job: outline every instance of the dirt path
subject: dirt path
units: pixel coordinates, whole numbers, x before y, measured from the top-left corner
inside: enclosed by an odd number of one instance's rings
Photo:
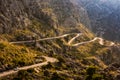
[[[73,34],[81,34],[79,33],[71,33],[69,34],[65,34],[60,36],[54,37],[45,38],[36,40],[37,41],[36,42],[48,40],[57,39],[66,37]],[[10,44],[17,44],[26,43],[30,43],[35,42],[35,40],[29,40],[27,41],[22,41],[10,42]]]
[[[42,56],[47,60],[45,62],[32,65],[28,66],[26,66],[18,68],[18,70],[17,71],[13,70],[11,70],[0,73],[0,78],[11,74],[14,74],[21,70],[26,70],[31,68],[40,67],[44,65],[47,65],[49,61],[50,62],[53,63],[59,61],[57,59],[45,56]]]
[[[97,41],[95,40],[99,40],[99,44],[102,45],[104,45],[104,42],[102,38],[96,37],[92,40],[83,42],[82,42],[74,44],[71,44],[71,46],[77,47],[78,46],[92,42]]]
[[[65,34],[61,36],[47,38],[36,40],[37,42],[40,41],[49,40],[61,38],[67,37],[69,35],[74,34],[78,34],[76,36],[71,39],[68,43],[70,46],[75,46],[73,47],[79,46],[83,44],[85,44],[96,41],[97,40],[99,40],[99,44],[104,45],[104,42],[102,38],[96,37],[92,40],[78,43],[74,44],[71,43],[83,33],[72,33],[70,34]],[[49,61],[50,62],[53,63],[57,61],[57,59],[49,57],[43,56],[46,60],[45,62],[32,65],[28,66],[26,66],[18,68],[18,70],[17,71],[13,70],[11,70],[0,73],[0,77],[6,76],[12,74],[16,73],[20,70],[26,70],[32,68],[34,68],[40,66],[47,65]],[[35,42],[35,40],[32,40],[28,41],[24,41],[10,42],[11,44],[15,44],[28,43]],[[105,66],[101,61],[94,57],[90,57],[96,59],[97,59],[97,61],[101,63],[101,65]],[[110,46],[114,45],[114,43],[111,43]]]
[[[81,35],[83,34],[81,33],[78,34],[69,41],[68,44],[69,45],[77,38]]]
[[[110,46],[114,46],[115,44],[116,43],[112,42],[111,41]]]
[[[68,34],[65,34],[60,36],[54,37],[45,38],[36,40],[37,41],[36,42],[48,40],[57,39],[66,37],[73,34],[78,34],[70,40],[69,39],[68,45],[75,46],[73,47],[79,46],[83,44],[85,44],[96,41],[97,40],[99,40],[99,44],[102,45],[104,45],[104,40],[102,38],[98,37],[96,37],[92,40],[78,43],[74,44],[72,44],[73,41],[81,35],[83,34],[81,33],[72,33]],[[16,44],[27,43],[31,43],[35,42],[35,40],[29,40],[27,41],[22,41],[10,42],[10,44]],[[116,43],[111,42],[109,46],[112,46]]]

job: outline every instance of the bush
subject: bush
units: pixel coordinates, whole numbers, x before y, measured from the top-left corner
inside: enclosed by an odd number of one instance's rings
[[[44,66],[42,66],[42,69],[49,69],[53,68],[53,66],[49,61],[48,64]]]
[[[34,68],[30,68],[32,69],[28,69],[27,72],[32,73],[34,72]]]
[[[33,77],[32,79],[31,75],[28,74],[30,73],[25,70],[21,70],[18,72],[18,76],[12,80],[33,80]]]
[[[0,43],[0,50],[4,49],[6,46],[4,43]]]
[[[87,75],[91,75],[92,77],[93,73],[94,75],[96,71],[96,67],[92,66],[90,67],[86,70],[87,74]]]
[[[86,80],[92,80],[92,76],[88,75],[87,75],[85,79]]]
[[[20,70],[18,73],[19,76],[22,75],[26,76],[28,73],[26,70]]]
[[[47,70],[44,71],[44,76],[50,76],[50,72]]]
[[[92,66],[90,67],[86,70],[86,72],[87,76],[86,76],[85,80],[102,80],[103,79],[103,75],[96,74],[96,70],[97,68],[93,66]]]
[[[92,77],[93,80],[99,80],[103,79],[103,75],[96,74],[95,73]]]
[[[64,78],[57,73],[55,73],[57,72],[53,73],[51,80],[65,80],[65,78]]]
[[[60,61],[58,62],[65,63],[65,59],[62,57],[61,57],[56,58]]]

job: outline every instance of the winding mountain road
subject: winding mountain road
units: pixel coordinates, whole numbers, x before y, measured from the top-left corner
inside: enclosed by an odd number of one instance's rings
[[[97,37],[96,36],[93,40],[82,42],[74,44],[71,44],[71,46],[77,47],[78,46],[92,42],[93,42],[97,40],[99,40],[99,44],[102,45],[104,45],[104,42],[102,38]],[[77,35],[75,38],[74,36],[74,41],[76,37],[77,39]]]
[[[69,41],[68,44],[69,45],[77,38],[81,35],[83,34],[81,33],[79,33]]]
[[[10,44],[16,44],[27,43],[31,43],[36,41],[36,42],[48,40],[57,39],[66,37],[73,34],[81,34],[79,33],[73,33],[69,34],[65,34],[60,36],[54,37],[45,38],[36,40],[23,41],[10,42]]]
[[[96,37],[92,40],[78,43],[74,44],[71,43],[77,38],[83,34],[81,33],[68,33],[70,34],[65,34],[60,36],[54,37],[45,38],[36,40],[20,41],[12,42],[9,43],[12,44],[17,44],[30,43],[42,41],[49,40],[57,39],[66,37],[73,34],[75,34],[77,35],[68,41],[68,45],[75,47],[78,46],[92,42],[97,41],[95,40],[99,40],[99,44],[102,45],[104,45],[104,40],[102,38],[98,37]],[[115,43],[111,42],[109,46],[111,46],[115,45]]]
[[[78,33],[77,35],[70,40],[69,39],[68,45],[70,45],[74,47],[75,47],[85,44],[93,42],[97,40],[99,40],[99,44],[102,45],[104,45],[104,39],[99,37],[95,37],[95,38],[89,41],[82,42],[74,44],[72,44],[73,41],[81,35],[82,35],[82,33]],[[114,46],[116,44],[114,42],[110,42],[108,46]]]
[[[76,47],[81,45],[96,41],[97,40],[99,40],[99,44],[104,45],[104,40],[102,38],[96,37],[92,40],[78,43],[74,44],[72,44],[73,41],[81,35],[83,34],[81,33],[72,33],[70,34],[65,34],[61,36],[47,38],[36,40],[37,42],[42,41],[55,39],[67,37],[67,36],[72,34],[76,34],[76,36],[72,38],[72,39],[68,41],[68,45]],[[7,71],[0,73],[0,77],[2,77],[12,74],[16,73],[21,70],[26,70],[32,68],[39,67],[40,66],[47,65],[49,61],[50,62],[53,63],[59,61],[57,59],[49,57],[43,56],[46,60],[45,62],[31,65],[30,66],[26,66],[18,68],[18,70],[17,71],[13,70],[15,69]],[[10,42],[10,44],[17,44],[26,43],[30,43],[35,42],[35,40],[31,40],[29,41],[24,41]],[[111,46],[112,46],[116,43],[111,42],[110,45]],[[95,60],[95,57],[91,57],[94,58]],[[100,62],[100,60],[97,61]],[[100,64],[103,65],[103,64],[104,63]]]
[[[57,59],[45,56],[42,56],[47,60],[45,62],[41,63],[35,64],[28,66],[21,67],[16,70],[12,69],[14,70],[11,70],[0,73],[0,78],[8,75],[14,74],[21,70],[26,70],[31,68],[40,67],[44,65],[47,65],[49,61],[50,62],[53,63],[59,61]]]

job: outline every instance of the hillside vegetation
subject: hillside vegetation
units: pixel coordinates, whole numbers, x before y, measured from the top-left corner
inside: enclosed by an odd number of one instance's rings
[[[1,72],[7,70],[12,69],[16,67],[20,67],[33,64],[37,62],[36,61],[37,57],[41,55],[41,53],[39,53],[28,48],[24,46],[20,46],[14,45],[4,41],[0,41],[0,70]]]
[[[118,44],[114,43],[114,45],[110,46],[108,46],[111,42],[103,39],[103,45],[101,45],[99,40],[90,41],[96,38],[96,37],[94,33],[90,31],[91,26],[90,24],[90,20],[86,10],[82,6],[84,5],[77,6],[77,4],[70,0],[1,0],[0,3],[0,71],[10,70],[12,69],[13,70],[18,67],[22,67],[27,65],[31,65],[43,62],[45,60],[40,56],[42,55],[54,57],[56,59],[58,59],[58,62],[50,63],[49,61],[48,64],[41,67],[36,67],[32,69],[18,71],[18,73],[3,77],[2,79],[9,80],[44,80],[103,80],[119,80],[120,72],[118,69],[120,68],[119,62],[119,58],[120,46]],[[74,38],[80,33],[82,34],[73,41],[71,45],[67,43],[72,39]],[[72,46],[72,44],[83,43],[88,41],[88,43],[82,44],[78,46]],[[69,35],[61,38],[52,38],[64,35],[66,34],[70,34]],[[28,42],[18,43],[20,44],[16,43],[13,42],[18,42],[21,41],[26,41]],[[45,39],[46,38],[51,38],[53,39],[46,40],[42,40],[40,39]],[[36,41],[40,40],[42,41]]]

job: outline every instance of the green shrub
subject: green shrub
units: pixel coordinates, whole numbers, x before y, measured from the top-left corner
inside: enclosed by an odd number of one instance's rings
[[[92,77],[93,80],[99,80],[103,79],[103,75],[96,74],[95,73]]]
[[[87,76],[86,76],[85,80],[102,80],[103,79],[103,75],[97,74],[96,71],[97,68],[93,66],[90,66],[86,71]]]
[[[34,68],[30,68],[32,69],[28,69],[27,72],[32,73],[34,72]]]
[[[48,64],[43,66],[42,65],[42,69],[49,69],[53,68],[53,66],[49,61]]]
[[[59,56],[57,59],[60,61],[58,62],[65,63],[65,59],[63,57]]]
[[[30,72],[28,72],[25,70],[21,70],[18,72],[18,76],[13,79],[14,80],[33,80],[33,79],[29,73]]]
[[[53,73],[51,80],[65,80],[65,78],[64,78],[57,73],[55,73],[57,72]]]
[[[87,75],[85,79],[86,80],[92,80],[92,76],[88,75]]]
[[[96,70],[96,67],[92,66],[91,66],[86,70],[87,74],[87,75],[91,75],[95,74]]]
[[[18,73],[19,76],[23,75],[24,76],[25,76],[29,73],[25,70],[20,70]]]
[[[4,49],[6,46],[4,43],[0,42],[0,50]]]
[[[44,76],[50,76],[50,72],[47,70],[44,71]]]

